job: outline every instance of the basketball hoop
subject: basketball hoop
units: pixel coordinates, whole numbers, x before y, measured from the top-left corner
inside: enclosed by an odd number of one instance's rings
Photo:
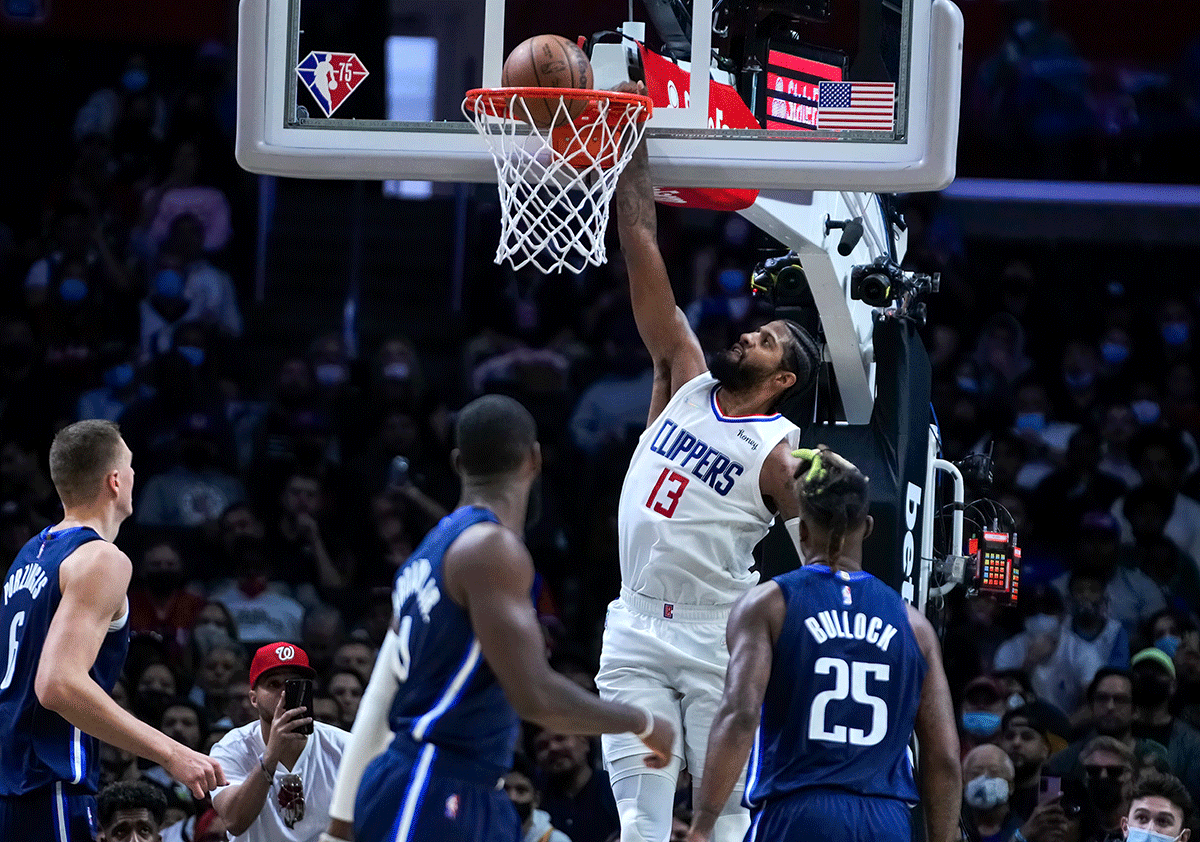
[[[531,264],[545,273],[566,269],[577,274],[588,264],[601,266],[606,260],[605,237],[611,200],[619,177],[641,139],[653,106],[648,96],[600,90],[516,87],[468,90],[461,109],[487,143],[497,169],[502,221],[502,229],[495,260],[497,265],[507,259],[514,270]],[[529,104],[536,101],[536,113],[553,113],[551,120],[534,122]],[[578,254],[585,262],[571,259]]]

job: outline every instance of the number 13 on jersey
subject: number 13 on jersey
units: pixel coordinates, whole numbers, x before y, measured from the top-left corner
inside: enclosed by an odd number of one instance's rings
[[[669,518],[673,515],[682,494],[689,482],[688,478],[669,468],[664,468],[660,474],[645,504],[650,509]]]

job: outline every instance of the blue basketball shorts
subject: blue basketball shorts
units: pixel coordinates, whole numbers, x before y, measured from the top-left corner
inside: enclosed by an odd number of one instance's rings
[[[855,795],[851,793],[825,789],[801,790],[789,796],[769,801],[759,809],[752,810],[751,825],[746,838],[746,842],[787,842],[813,839],[815,829],[819,829],[820,842],[912,842],[910,808],[904,803],[895,799]]]
[[[69,791],[69,786],[59,783],[22,796],[0,796],[0,840],[19,840],[31,842],[94,842],[99,832],[98,813],[95,797],[91,794]]]
[[[414,758],[391,747],[370,763],[364,773],[356,800],[354,827],[356,842],[519,842],[521,835],[519,819],[499,779],[494,775],[484,777],[448,759],[433,744],[423,744]]]

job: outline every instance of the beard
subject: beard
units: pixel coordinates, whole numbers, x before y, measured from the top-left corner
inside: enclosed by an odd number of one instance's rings
[[[739,357],[732,348],[713,355],[710,365],[710,372],[722,387],[730,391],[736,392],[744,390],[754,385],[759,379],[758,372],[754,371],[743,357]]]

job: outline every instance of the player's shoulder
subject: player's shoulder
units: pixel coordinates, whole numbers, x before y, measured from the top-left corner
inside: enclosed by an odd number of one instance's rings
[[[912,631],[920,650],[925,657],[927,661],[932,661],[939,652],[940,644],[935,630],[930,622],[919,609],[907,601],[903,602]]]
[[[786,596],[784,590],[774,578],[757,585],[745,592],[735,603],[731,613],[730,622],[757,623],[767,621],[773,623],[782,617],[786,609]]]
[[[132,562],[124,552],[113,544],[104,540],[93,540],[82,544],[71,552],[61,563],[60,569],[65,575],[65,581],[73,581],[77,579],[90,581],[103,580],[113,577],[128,577],[132,571]]]
[[[529,553],[522,539],[514,532],[498,522],[490,520],[485,520],[468,526],[456,537],[451,541],[445,552],[446,560],[460,563],[485,562],[490,560],[529,559]]]
[[[521,537],[501,524],[493,521],[484,521],[469,526],[449,544],[443,556],[443,575],[453,600],[463,605],[467,592],[479,594],[507,589],[517,584],[523,584],[533,576],[533,561]]]

